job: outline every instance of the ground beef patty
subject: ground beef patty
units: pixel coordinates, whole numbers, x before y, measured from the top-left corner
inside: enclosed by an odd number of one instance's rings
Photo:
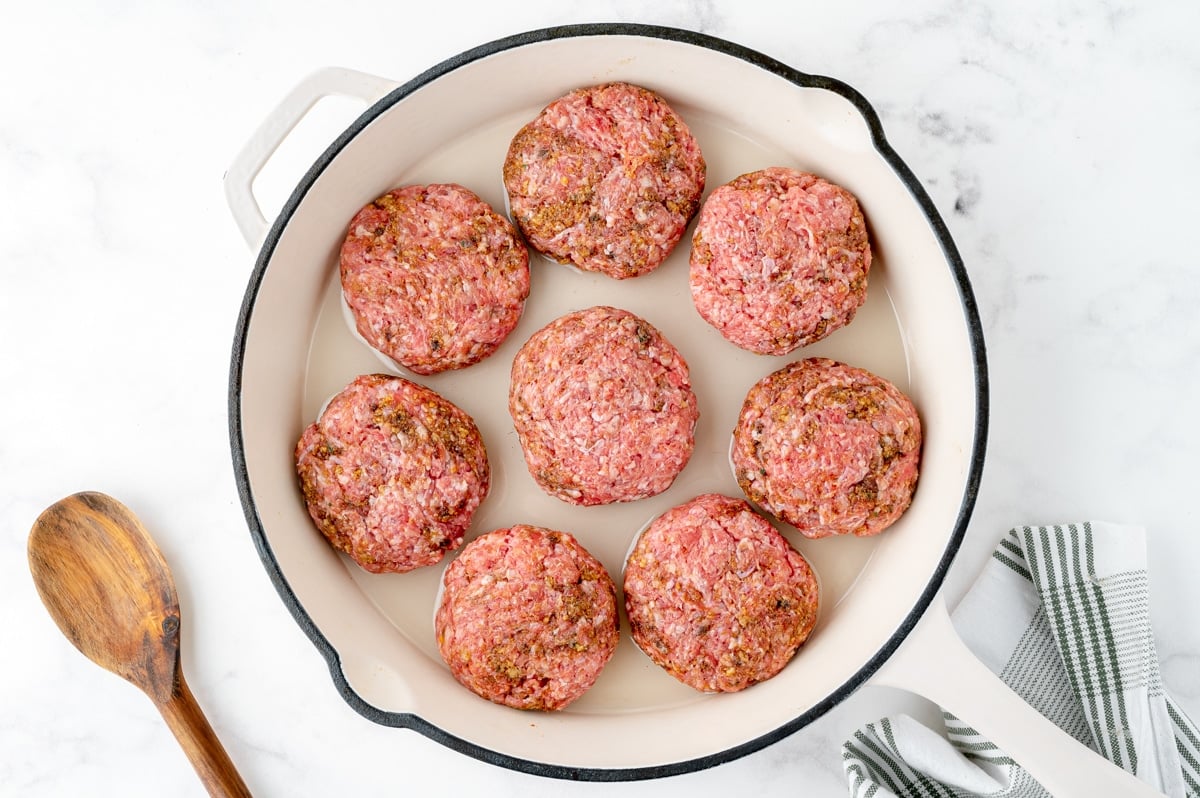
[[[613,654],[618,641],[618,616],[614,584],[602,565],[569,534],[521,524],[511,528],[495,530],[470,542],[447,568],[434,624],[439,651],[457,680],[482,697],[517,709],[560,710],[589,690]]]
[[[758,354],[782,355],[821,339],[850,322],[865,299],[871,254],[864,218],[853,194],[815,175],[777,167],[743,175],[713,191],[700,211],[690,259],[690,287],[698,313],[734,344]]]
[[[339,258],[344,299],[355,319],[356,328],[368,344],[419,375],[466,367],[490,355],[516,326],[530,291],[528,252],[510,223],[468,189],[452,184],[412,185],[390,191],[359,211],[352,221]]]
[[[759,381],[747,394],[734,432],[731,457],[737,480],[747,497],[811,538],[843,534],[874,535],[892,524],[909,506],[917,480],[922,434],[917,412],[911,401],[891,383],[862,369],[820,357],[794,362]]]
[[[509,407],[530,474],[545,491],[571,504],[593,505],[636,500],[665,491],[692,456],[698,409],[684,358],[651,324],[629,312],[604,305],[563,315],[533,335],[515,356],[511,373]]]
[[[744,500],[708,493],[662,514],[643,532],[628,557],[624,575],[625,600],[633,639],[652,660],[686,685],[705,692],[735,692],[779,673],[810,634],[817,619],[819,585],[807,562],[768,521],[756,513]]]
[[[697,143],[682,119],[656,93],[623,82],[578,89],[552,103],[517,133],[509,148],[503,172],[512,215],[532,247],[561,262],[619,279],[645,274],[661,264],[681,238],[701,199],[707,170]]]
[[[317,421],[304,430],[295,451],[298,475],[308,510],[317,526],[336,548],[347,553],[365,570],[376,573],[405,571],[439,562],[446,551],[459,547],[473,514],[490,489],[490,472],[485,447],[475,423],[465,412],[430,390],[399,377],[378,374],[360,376],[331,400]]]

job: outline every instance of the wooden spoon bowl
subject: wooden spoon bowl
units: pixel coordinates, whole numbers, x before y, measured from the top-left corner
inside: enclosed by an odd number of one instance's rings
[[[41,599],[66,637],[91,660],[142,689],[156,705],[212,796],[250,796],[249,792],[184,681],[180,658],[180,611],[173,579],[164,559],[145,528],[129,509],[104,493],[86,492],[72,495],[47,508],[34,523],[28,541],[29,565]]]

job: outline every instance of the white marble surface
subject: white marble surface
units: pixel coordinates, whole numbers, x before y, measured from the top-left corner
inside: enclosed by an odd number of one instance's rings
[[[841,77],[875,104],[891,143],[925,184],[958,242],[979,299],[988,345],[992,392],[989,457],[969,536],[945,588],[952,603],[965,590],[998,536],[1014,523],[1099,518],[1144,524],[1149,530],[1154,619],[1167,687],[1193,716],[1200,716],[1200,643],[1196,482],[1200,427],[1190,422],[1200,385],[1200,268],[1193,239],[1200,160],[1200,8],[1192,2],[1066,1],[987,4],[946,0],[887,3],[788,3],[788,11],[728,0],[659,3],[533,1],[481,6],[363,2],[70,2],[8,7],[0,31],[0,362],[4,380],[0,403],[0,594],[5,642],[0,669],[0,795],[200,795],[200,785],[148,699],[79,655],[62,637],[38,601],[26,566],[25,539],[41,508],[78,489],[104,489],[139,511],[174,568],[184,613],[184,662],[193,690],[256,795],[427,795],[449,782],[466,795],[838,796],[845,794],[837,745],[854,727],[898,708],[927,711],[921,700],[880,688],[863,689],[819,721],[763,751],[702,773],[621,785],[563,783],[497,769],[443,748],[413,732],[375,726],[352,711],[334,691],[323,661],[278,600],[247,534],[232,475],[226,428],[226,383],[232,331],[252,260],[225,208],[220,178],[232,157],[263,116],[298,79],[320,66],[338,64],[402,80],[464,49],[521,30],[571,22],[625,20],[674,25],[729,38],[807,71]],[[273,163],[262,190],[276,208],[316,151],[358,112],[336,104]]]

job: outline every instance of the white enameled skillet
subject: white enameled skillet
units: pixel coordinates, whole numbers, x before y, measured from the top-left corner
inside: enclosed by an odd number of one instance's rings
[[[598,24],[539,30],[484,44],[401,84],[343,69],[325,69],[302,81],[253,135],[226,175],[226,196],[242,233],[258,254],[236,329],[229,391],[232,455],[248,524],[268,573],[289,610],[328,662],[335,686],[351,706],[377,724],[411,728],[473,757],[517,770],[570,779],[613,780],[649,778],[709,767],[754,751],[803,727],[867,682],[910,688],[962,716],[1032,770],[1055,795],[1094,795],[1125,777],[1030,710],[968,653],[954,634],[938,591],[966,531],[982,472],[987,423],[987,373],[981,325],[964,266],[945,226],[920,183],[886,142],[878,117],[862,96],[838,80],[807,74],[733,43],[681,30],[622,24]],[[630,541],[651,517],[704,491],[740,495],[727,463],[729,435],[744,393],[755,380],[798,356],[825,355],[869,369],[895,382],[918,406],[925,429],[922,471],[914,503],[898,523],[877,538],[808,541],[782,528],[820,573],[824,602],[816,632],[780,676],[734,695],[698,695],[658,669],[625,636],[613,660],[587,695],[560,713],[525,713],[485,702],[456,683],[436,653],[431,617],[442,566],[399,575],[369,576],[329,547],[308,519],[294,474],[292,447],[327,398],[358,374],[387,369],[345,326],[338,297],[337,252],[352,214],[388,189],[407,183],[458,182],[503,209],[501,166],[511,136],[551,100],[574,88],[616,79],[658,91],[687,121],[707,158],[709,189],[747,171],[779,164],[815,172],[853,191],[864,209],[875,252],[867,302],[853,323],[818,344],[779,359],[738,351],[698,318],[687,291],[687,238],[663,267],[648,276],[619,282],[533,259],[533,290],[520,325],[498,353],[474,367],[421,380],[474,415],[488,446],[495,482],[467,537],[520,521],[574,532],[618,580]],[[602,508],[573,508],[540,492],[526,473],[505,403],[511,355],[532,332],[563,312],[596,304],[622,306],[652,321],[688,359],[702,412],[694,458],[670,490],[654,499]],[[335,95],[358,97],[370,106],[318,158],[269,226],[254,194],[253,180],[289,132],[319,99]]]

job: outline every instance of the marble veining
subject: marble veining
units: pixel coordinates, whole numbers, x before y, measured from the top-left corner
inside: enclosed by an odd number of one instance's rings
[[[731,39],[810,73],[836,76],[858,89],[877,109],[889,141],[919,177],[956,239],[978,300],[988,345],[992,411],[987,466],[969,534],[944,588],[951,604],[965,591],[999,537],[1013,524],[1100,518],[1147,526],[1151,569],[1151,610],[1166,687],[1193,717],[1200,716],[1200,641],[1196,486],[1200,428],[1188,421],[1200,384],[1200,334],[1193,187],[1200,176],[1200,5],[1182,2],[916,0],[912,3],[758,4],[720,0],[570,2],[539,0],[518,4],[315,2],[98,4],[70,0],[9,10],[0,34],[0,98],[0,361],[4,376],[0,446],[0,585],[7,652],[0,659],[0,795],[203,795],[203,791],[151,704],[138,691],[87,662],[61,636],[38,602],[25,562],[25,536],[41,508],[77,489],[107,490],[138,510],[172,563],[184,608],[184,665],[193,689],[255,794],[288,796],[428,794],[452,784],[454,794],[501,796],[844,796],[838,745],[859,725],[898,710],[936,719],[927,701],[868,686],[806,728],[756,753],[701,773],[621,785],[563,783],[497,769],[455,753],[411,731],[378,727],[356,714],[333,689],[325,664],[279,601],[246,531],[229,461],[225,398],[230,341],[252,259],[225,208],[221,183],[224,170],[263,116],[299,79],[323,65],[347,66],[403,80],[468,47],[523,30],[575,22],[623,20],[677,26]],[[273,165],[285,194],[313,156],[303,152]]]

